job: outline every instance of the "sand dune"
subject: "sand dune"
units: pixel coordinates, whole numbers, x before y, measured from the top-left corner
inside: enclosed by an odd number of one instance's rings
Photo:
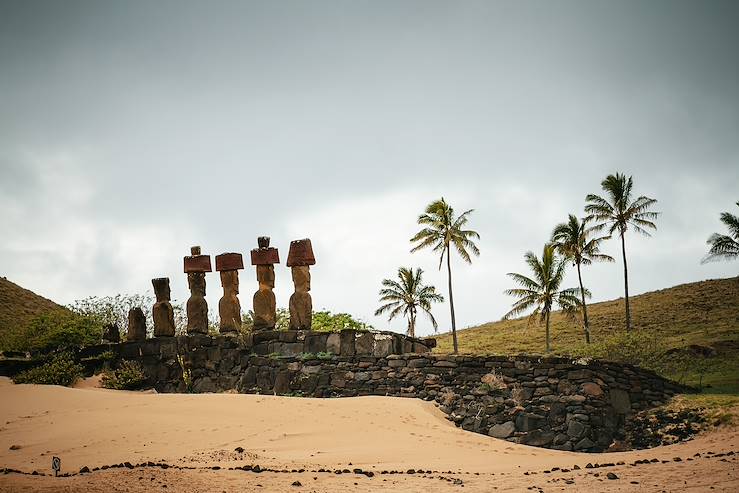
[[[536,486],[545,489],[636,491],[668,491],[739,490],[739,433],[732,431],[705,436],[691,442],[645,451],[600,455],[553,451],[522,446],[464,431],[453,426],[433,404],[413,399],[374,397],[319,399],[231,394],[156,394],[48,386],[14,385],[4,378],[0,383],[0,467],[49,474],[52,455],[62,458],[62,471],[72,472],[126,462],[134,464],[152,462],[195,469],[180,470],[155,467],[117,468],[64,478],[42,477],[14,473],[0,476],[0,491],[145,491],[166,486],[172,491],[284,491],[443,491],[464,487],[464,491],[514,491]],[[276,472],[231,471],[227,468],[256,464]],[[313,472],[319,469],[351,471],[355,468],[374,472],[374,477],[355,473]],[[586,469],[588,463],[625,463],[611,467]],[[657,458],[658,463],[630,466],[634,461]],[[607,472],[614,472],[620,479],[607,480]],[[400,471],[404,474],[381,474],[385,471]],[[410,468],[424,473],[407,474]]]

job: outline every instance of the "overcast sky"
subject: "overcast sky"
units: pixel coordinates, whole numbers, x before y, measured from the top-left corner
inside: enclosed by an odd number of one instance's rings
[[[626,236],[631,290],[634,294],[692,281],[738,275],[739,262],[700,265],[708,235],[722,229],[720,211],[738,212],[739,188],[739,3],[732,1],[431,2],[427,1],[260,2],[0,1],[0,275],[62,304],[88,296],[151,291],[151,278],[169,276],[174,298],[182,302],[189,296],[181,259],[195,243],[212,255],[228,251],[249,252],[259,235],[270,235],[284,262],[277,269],[277,304],[285,307],[293,287],[285,261],[290,240],[311,237],[318,264],[312,268],[313,308],[349,312],[378,327],[404,331],[406,322],[374,317],[381,279],[394,276],[399,266],[423,267],[426,280],[447,295],[446,276],[433,252],[409,253],[417,217],[428,202],[443,196],[459,211],[475,208],[468,225],[479,232],[481,255],[468,266],[453,258],[455,301],[458,327],[499,319],[510,307],[508,271],[526,272],[522,255],[529,249],[539,254],[554,225],[573,213],[581,215],[586,193],[600,193],[600,180],[617,170],[634,176],[636,193],[656,198],[661,215],[653,238]],[[618,262],[585,269],[583,275],[595,301],[616,298],[624,292],[619,244],[614,239],[604,247]],[[257,285],[252,266],[241,273],[241,304],[247,309]],[[208,276],[209,304],[215,309],[222,290],[216,273]],[[449,329],[448,304],[435,307],[441,330]],[[422,319],[418,332],[431,333],[431,325]],[[567,284],[577,283],[573,270]]]

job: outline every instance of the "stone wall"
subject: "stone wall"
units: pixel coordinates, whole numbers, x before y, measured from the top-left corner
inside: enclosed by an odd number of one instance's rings
[[[580,363],[567,359],[526,356],[458,356],[423,353],[392,354],[401,340],[415,348],[422,341],[376,336],[348,331],[336,334],[287,332],[254,333],[248,338],[193,336],[154,339],[88,348],[86,358],[94,360],[94,353],[112,349],[118,359],[140,360],[158,392],[234,392],[321,397],[373,395],[410,397],[434,401],[450,420],[464,429],[519,443],[562,450],[603,451],[615,440],[623,438],[625,418],[632,413],[665,403],[672,395],[689,390],[648,371],[633,366],[595,361]]]

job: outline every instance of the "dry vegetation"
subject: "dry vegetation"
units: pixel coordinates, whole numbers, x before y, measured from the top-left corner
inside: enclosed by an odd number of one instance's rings
[[[632,323],[636,330],[645,330],[660,335],[669,347],[680,348],[691,345],[710,346],[718,353],[716,358],[720,363],[718,370],[707,376],[706,381],[717,389],[722,388],[736,392],[739,388],[739,277],[686,284],[631,297]],[[484,354],[493,353],[501,354],[522,353],[543,354],[545,345],[544,328],[535,324],[527,325],[527,318],[494,322],[458,331],[460,353]],[[622,330],[624,323],[624,310],[623,299],[590,304],[588,310],[593,340],[597,341]],[[559,312],[552,315],[552,345],[554,354],[572,354],[583,345],[582,325],[565,318]],[[438,346],[435,351],[443,353],[451,352],[451,337],[449,333],[438,336]]]

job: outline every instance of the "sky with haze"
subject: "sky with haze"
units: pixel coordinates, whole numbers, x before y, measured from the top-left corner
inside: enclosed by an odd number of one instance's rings
[[[405,330],[405,321],[374,316],[380,282],[404,266],[423,267],[425,280],[447,295],[446,275],[432,251],[409,253],[417,217],[429,202],[443,196],[459,212],[472,208],[469,227],[479,232],[481,255],[469,266],[452,257],[458,328],[501,318],[513,301],[502,292],[512,286],[506,272],[527,272],[522,256],[529,249],[539,254],[553,227],[570,213],[582,215],[586,193],[599,193],[602,178],[617,171],[634,176],[636,194],[657,198],[658,228],[651,239],[627,234],[631,292],[635,294],[687,282],[738,275],[739,262],[700,264],[711,232],[726,232],[718,217],[721,211],[739,212],[739,3],[734,1],[562,1],[446,2],[424,1],[124,1],[0,1],[0,275],[62,304],[93,295],[151,292],[151,278],[170,277],[173,297],[182,303],[189,296],[181,259],[196,244],[211,255],[231,251],[249,253],[259,235],[269,235],[282,254],[275,289],[279,306],[286,306],[293,287],[285,261],[290,240],[311,237],[317,261],[311,282],[314,308],[351,313],[381,329]],[[596,302],[624,294],[619,242],[612,239],[602,248],[618,261],[586,268],[582,275]],[[257,286],[253,267],[241,272],[241,305],[247,310]],[[216,273],[208,275],[209,305],[215,309],[222,290]],[[434,307],[442,331],[449,328],[448,304]],[[430,323],[421,318],[418,333],[432,334]],[[578,283],[573,269],[565,284]]]

